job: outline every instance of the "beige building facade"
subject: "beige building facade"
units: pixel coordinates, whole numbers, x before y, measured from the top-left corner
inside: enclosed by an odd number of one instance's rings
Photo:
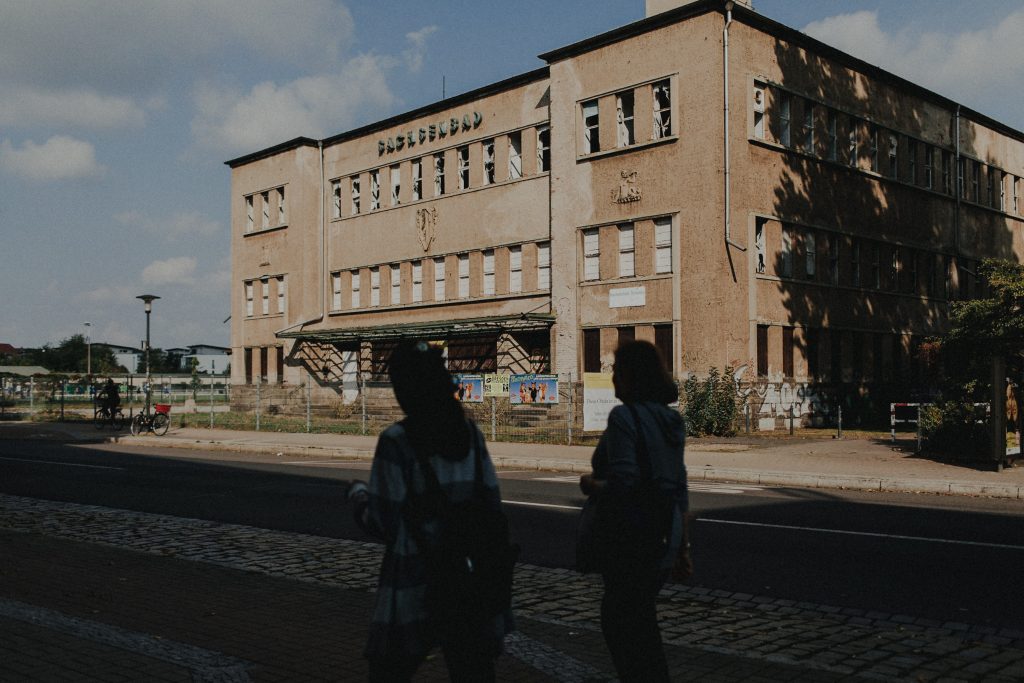
[[[678,377],[730,365],[749,379],[796,386],[914,382],[918,341],[945,329],[950,301],[985,293],[975,266],[982,257],[1024,258],[1024,134],[759,15],[743,2],[650,0],[646,19],[541,56],[546,67],[325,140],[301,138],[232,161],[232,370],[234,383],[307,381],[352,397],[360,381],[385,374],[389,349],[403,336],[445,343],[451,368],[465,372],[552,372],[577,381],[583,372],[608,370],[615,347],[624,339],[648,339],[660,347]]]

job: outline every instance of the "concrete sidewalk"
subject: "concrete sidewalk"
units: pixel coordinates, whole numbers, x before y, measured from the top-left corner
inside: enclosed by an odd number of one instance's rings
[[[685,452],[690,481],[722,481],[764,485],[963,495],[1024,499],[1024,467],[1013,467],[997,472],[983,464],[965,465],[944,463],[913,455],[911,440],[892,445],[888,440],[848,439],[791,439],[774,437],[758,439],[712,440],[690,439]],[[176,428],[164,435],[132,437],[124,431],[114,437],[108,432],[98,432],[88,425],[48,425],[77,440],[109,439],[124,443],[151,446],[267,453],[330,459],[372,460],[376,436],[239,431],[219,429]],[[495,441],[488,444],[495,466],[505,469],[528,469],[588,473],[593,447],[519,443]]]

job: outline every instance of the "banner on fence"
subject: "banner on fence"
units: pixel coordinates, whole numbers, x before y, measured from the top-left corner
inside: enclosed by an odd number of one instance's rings
[[[506,373],[493,373],[484,375],[484,397],[509,397],[511,375]]]
[[[456,397],[461,401],[467,403],[482,403],[484,399],[483,382],[483,375],[457,374],[454,376],[456,383]]]
[[[510,402],[515,405],[522,404],[558,404],[558,375],[522,374],[511,375],[509,388]]]
[[[615,406],[621,403],[615,396],[612,375],[608,373],[583,373],[583,403],[584,431],[603,431],[607,426],[608,415]]]

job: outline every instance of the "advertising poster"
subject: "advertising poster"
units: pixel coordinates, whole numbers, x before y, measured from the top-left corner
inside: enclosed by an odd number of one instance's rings
[[[621,403],[615,396],[611,373],[583,373],[583,399],[584,431],[603,431],[607,426],[608,415],[615,406]]]
[[[495,397],[500,398],[509,396],[509,391],[511,375],[506,373],[484,374],[484,397]]]
[[[558,375],[522,374],[515,374],[511,376],[509,390],[510,401],[512,405],[527,404],[558,404]]]
[[[465,403],[482,403],[484,399],[484,392],[483,375],[459,374],[455,374],[454,378],[456,382],[456,397],[461,401]]]

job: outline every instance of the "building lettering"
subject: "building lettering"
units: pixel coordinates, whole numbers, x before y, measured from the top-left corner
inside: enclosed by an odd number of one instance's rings
[[[483,117],[480,112],[464,113],[461,118],[454,116],[436,123],[421,127],[416,130],[409,130],[377,141],[378,155],[400,151],[405,148],[411,148],[416,145],[453,135],[475,129],[482,123]]]

